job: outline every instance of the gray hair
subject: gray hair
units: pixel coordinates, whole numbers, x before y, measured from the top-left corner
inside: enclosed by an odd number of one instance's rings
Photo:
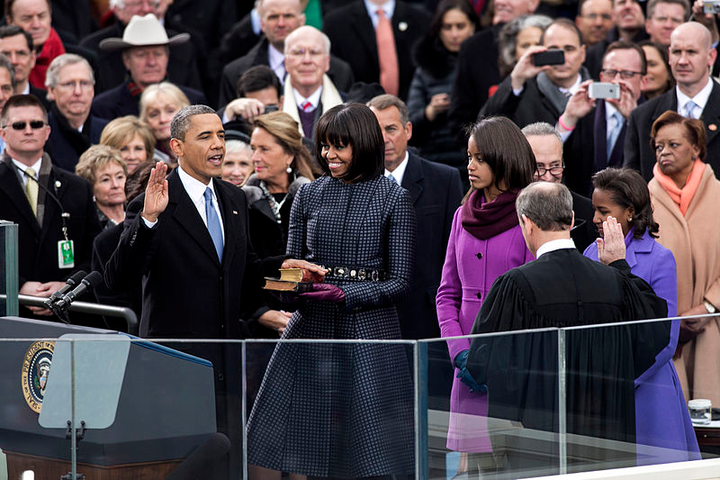
[[[294,42],[297,36],[301,35],[302,33],[312,31],[317,33],[321,37],[325,47],[325,52],[328,56],[330,54],[331,42],[329,38],[325,33],[321,31],[316,28],[309,25],[305,25],[297,28],[286,37],[284,43],[285,47],[283,52],[286,56],[289,48],[288,45]]]
[[[216,114],[215,110],[208,106],[199,104],[197,105],[192,105],[182,108],[180,111],[176,113],[171,122],[171,138],[177,139],[185,142],[185,136],[191,125],[191,117],[204,114]]]
[[[66,66],[81,63],[87,67],[91,81],[95,85],[94,73],[88,61],[80,55],[69,53],[68,53],[55,57],[51,63],[46,74],[45,86],[48,88],[56,88],[59,82],[59,72]]]
[[[553,20],[549,17],[544,15],[522,15],[505,24],[501,30],[498,39],[500,63],[511,71],[516,62],[516,49],[517,37],[522,30],[532,27],[538,28],[544,32]]]
[[[521,131],[525,137],[538,136],[552,136],[556,138],[560,145],[561,153],[563,149],[563,143],[562,138],[553,125],[546,122],[535,122],[524,127]]]
[[[521,219],[523,215],[534,222],[541,231],[562,231],[571,229],[573,217],[573,200],[569,190],[564,184],[545,182],[535,182],[524,188],[516,199],[516,207],[517,215]]]
[[[368,101],[366,106],[370,108],[374,108],[377,110],[384,110],[391,107],[396,107],[400,115],[401,124],[404,129],[409,120],[409,112],[405,103],[396,96],[389,94],[383,94],[375,97]]]
[[[225,148],[226,154],[228,154],[237,152],[241,152],[247,150],[251,150],[250,145],[240,140],[231,139],[233,140],[226,140],[226,150]]]
[[[5,68],[9,72],[11,79],[11,83],[14,88],[16,80],[15,75],[15,71],[13,66],[9,59],[4,54],[0,53],[0,68]]]

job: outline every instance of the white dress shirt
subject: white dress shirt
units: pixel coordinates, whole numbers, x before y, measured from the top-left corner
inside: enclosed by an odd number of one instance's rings
[[[536,253],[536,258],[540,258],[544,254],[554,251],[562,249],[577,249],[572,239],[566,238],[568,239],[558,239],[549,241],[539,247]]]
[[[403,181],[405,171],[408,163],[409,155],[407,149],[403,161],[391,172],[385,168],[384,172],[384,176],[387,177],[391,174],[398,184],[402,186],[402,179]]]

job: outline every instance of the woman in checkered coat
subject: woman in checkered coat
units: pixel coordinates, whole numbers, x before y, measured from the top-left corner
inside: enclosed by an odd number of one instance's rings
[[[397,184],[383,176],[384,141],[375,115],[361,104],[343,104],[329,110],[318,122],[315,139],[319,162],[326,175],[300,189],[291,208],[287,255],[326,267],[325,283],[315,283],[313,291],[299,295],[300,304],[284,333],[283,339],[400,339],[400,329],[394,305],[409,292],[414,260],[415,215],[408,193]],[[414,462],[412,376],[407,360],[407,345],[332,343],[311,344],[278,344],[269,365],[248,422],[248,456],[251,478],[280,478],[280,471],[319,477],[363,477],[412,474]]]

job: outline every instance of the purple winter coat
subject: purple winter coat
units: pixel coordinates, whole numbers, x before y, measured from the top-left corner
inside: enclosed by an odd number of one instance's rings
[[[511,269],[535,259],[527,248],[519,225],[486,240],[476,239],[461,226],[461,206],[455,213],[436,301],[439,325],[443,338],[469,335],[483,300],[497,277]],[[479,392],[470,393],[468,388],[456,377],[453,381],[450,406],[450,414],[447,447],[453,451],[472,452],[486,452],[492,450],[487,431],[487,395]],[[461,338],[447,341],[451,363],[460,352],[470,348],[470,340]]]
[[[635,380],[636,440],[637,444],[663,448],[663,450],[644,449],[638,448],[638,464],[653,464],[700,459],[699,449],[682,390],[672,359],[677,346],[680,321],[675,319],[672,323],[669,344],[656,357],[655,363]],[[646,230],[641,239],[634,239],[632,230],[626,237],[626,260],[631,268],[631,273],[645,280],[653,289],[658,296],[666,300],[668,308],[668,317],[675,317],[677,313],[677,286],[676,263],[672,252],[655,241]],[[598,261],[597,245],[593,243],[583,252],[586,257]]]

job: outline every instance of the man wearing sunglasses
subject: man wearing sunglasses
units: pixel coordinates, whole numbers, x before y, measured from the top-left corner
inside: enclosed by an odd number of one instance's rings
[[[7,100],[0,115],[0,136],[6,144],[0,160],[0,218],[18,224],[19,294],[48,297],[63,286],[67,278],[79,270],[89,271],[93,238],[101,231],[92,197],[92,191],[88,182],[53,165],[49,155],[43,152],[50,133],[47,113],[41,102],[32,95],[14,95]],[[20,310],[22,316],[51,315],[49,310],[38,307]]]
[[[624,159],[624,144],[627,128],[628,118],[642,100],[641,90],[646,81],[646,61],[643,49],[633,42],[617,41],[609,45],[603,58],[600,81],[618,85],[620,90],[620,98],[603,100],[590,98],[589,87],[592,81],[584,82],[569,101],[556,126],[564,142],[565,182],[570,190],[584,196],[590,196],[592,188],[592,175],[596,172],[608,167],[621,167]]]

